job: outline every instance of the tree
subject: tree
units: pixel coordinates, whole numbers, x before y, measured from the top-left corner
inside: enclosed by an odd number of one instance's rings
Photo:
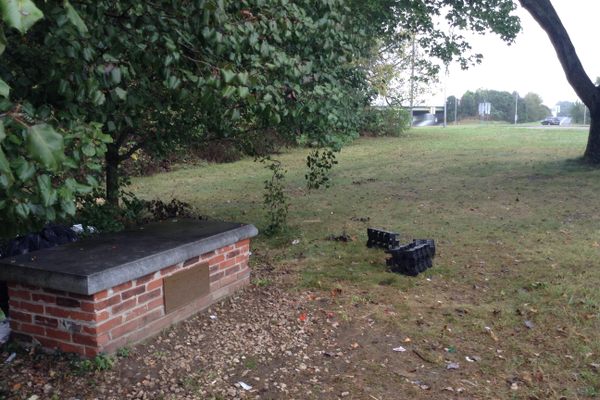
[[[166,153],[179,145],[227,139],[251,153],[256,136],[269,129],[293,142],[304,142],[334,146],[357,132],[358,110],[367,103],[367,88],[363,71],[352,62],[367,47],[365,38],[346,29],[349,25],[341,0],[323,2],[310,0],[265,2],[261,0],[189,2],[183,8],[179,1],[154,1],[79,1],[77,5],[83,30],[65,29],[61,13],[54,2],[39,3],[47,19],[34,26],[27,41],[18,41],[4,56],[1,77],[11,84],[16,95],[40,107],[48,107],[62,122],[75,119],[102,124],[103,130],[112,137],[105,158],[106,194],[109,203],[118,203],[120,164],[141,148],[154,154]]]
[[[458,116],[458,99],[453,95],[452,95],[447,98],[446,104],[447,120],[449,122],[455,122],[455,116]]]
[[[477,99],[475,93],[471,91],[468,91],[463,94],[460,101],[459,114],[459,119],[470,118],[474,118],[478,116],[478,104]]]
[[[583,124],[584,122],[588,122],[585,117],[586,113],[590,113],[589,112],[584,104],[578,101],[574,103],[573,102],[571,109],[569,110],[570,112],[569,116],[572,118],[572,122],[576,124]]]
[[[477,103],[488,102],[491,104],[491,112],[490,119],[498,121],[514,122],[514,98],[511,93],[504,91],[478,89],[475,94]]]
[[[368,73],[369,83],[381,99],[385,101],[387,105],[396,106],[422,103],[424,96],[432,91],[434,84],[438,82],[438,66],[434,65],[425,55],[423,49],[410,41],[401,46],[383,46],[379,44],[373,48],[373,53],[365,63]]]
[[[4,55],[0,69],[0,180],[0,238],[13,236],[18,233],[38,228],[48,221],[73,215],[76,210],[75,201],[77,196],[90,192],[98,183],[97,177],[101,171],[101,161],[110,138],[101,132],[101,125],[97,123],[84,123],[76,118],[59,121],[60,117],[50,108],[32,102],[39,94],[34,87],[29,87],[29,96],[22,96],[17,87],[17,82],[7,78],[11,65],[5,62],[6,55],[31,38],[31,34],[22,38],[42,17],[43,13],[30,1],[25,0],[17,2],[2,1],[0,11],[4,24],[0,25],[0,54]],[[55,8],[55,15],[62,19],[63,29],[77,36],[85,30],[78,15],[67,0]],[[19,81],[28,81],[27,74],[18,76]],[[31,51],[40,54],[44,51],[38,48]],[[39,64],[39,58],[32,61]]]
[[[585,71],[567,32],[550,0],[519,0],[520,4],[525,8],[546,32],[556,52],[568,80],[571,85],[583,103],[589,108],[591,121],[587,144],[583,157],[586,162],[596,165],[600,164],[600,87],[595,85]]]
[[[524,97],[524,108],[523,112],[524,116],[523,122],[527,122],[539,121],[552,114],[549,108],[543,104],[542,98],[536,93],[527,93]]]
[[[557,116],[562,117],[567,117],[571,116],[571,112],[572,108],[575,104],[574,102],[566,101],[560,101],[556,104],[559,108],[559,111]]]
[[[92,172],[104,168],[107,200],[117,206],[121,163],[141,148],[156,156],[195,143],[227,141],[249,153],[256,153],[255,145],[267,131],[290,143],[338,147],[357,136],[362,111],[375,93],[367,78],[366,62],[375,46],[385,50],[399,49],[414,39],[427,55],[448,63],[454,60],[465,66],[480,59],[480,54],[473,54],[461,31],[494,32],[510,42],[520,29],[512,0],[482,0],[474,3],[461,0],[419,0],[410,2],[395,0],[212,0],[200,1],[78,0],[75,8],[67,1],[1,0],[2,14],[7,25],[17,29],[0,32],[0,51],[8,41],[0,66],[0,96],[8,97],[10,88],[12,103],[5,102],[0,111],[7,130],[0,136],[0,185],[16,189],[0,195],[0,215],[11,214],[16,222],[34,214],[39,222],[73,213],[77,196],[92,189],[97,182]],[[44,146],[24,146],[38,136]],[[67,135],[78,135],[65,147]],[[25,184],[13,185],[15,175]],[[437,22],[443,18],[452,30]]]

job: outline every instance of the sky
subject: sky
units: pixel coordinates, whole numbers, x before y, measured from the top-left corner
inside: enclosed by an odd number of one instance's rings
[[[517,13],[520,17],[523,30],[518,36],[514,44],[509,46],[495,35],[473,36],[471,42],[474,51],[484,54],[483,63],[462,72],[458,65],[450,65],[448,78],[442,77],[439,91],[433,94],[433,101],[440,104],[444,103],[443,86],[446,81],[447,96],[454,95],[460,97],[466,90],[489,89],[512,92],[516,91],[522,96],[529,92],[534,92],[541,96],[545,104],[551,108],[559,101],[574,101],[578,99],[567,80],[553,48],[546,34],[533,18],[519,6]],[[568,32],[585,69],[593,82],[600,74],[600,52],[597,45],[600,29],[598,21],[600,14],[600,0],[551,0]]]

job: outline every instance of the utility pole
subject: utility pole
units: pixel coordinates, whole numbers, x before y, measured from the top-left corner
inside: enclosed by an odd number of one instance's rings
[[[413,126],[414,113],[415,87],[414,89],[415,73],[415,66],[416,50],[415,33],[413,33],[412,38],[412,47],[411,66],[410,89],[410,105],[411,113],[410,126]]]
[[[517,92],[515,92],[515,109],[514,124],[517,125],[518,117],[518,100],[519,96]]]
[[[446,64],[444,87],[444,123],[443,125],[445,129],[447,126],[447,85],[449,74],[448,68],[448,64]]]
[[[583,124],[584,125],[586,125],[587,110],[587,106],[585,104],[583,105],[584,109]]]
[[[457,113],[458,103],[458,99],[459,98],[455,97],[454,115],[454,125],[457,125]]]

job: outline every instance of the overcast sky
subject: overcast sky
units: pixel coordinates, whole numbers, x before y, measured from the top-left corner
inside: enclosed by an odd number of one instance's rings
[[[475,90],[479,88],[500,90],[512,92],[516,90],[522,96],[529,92],[539,93],[546,105],[553,107],[558,101],[565,100],[574,101],[578,98],[569,85],[553,48],[546,34],[524,9],[519,6],[518,14],[521,19],[523,29],[512,46],[508,46],[494,35],[475,36],[471,42],[474,51],[484,54],[483,63],[462,72],[458,66],[451,66],[447,86],[447,94],[461,96],[466,90]],[[600,0],[551,0],[567,29],[585,69],[593,81],[600,75],[600,51],[597,44],[600,36]],[[443,104],[443,89],[436,96],[436,103]]]

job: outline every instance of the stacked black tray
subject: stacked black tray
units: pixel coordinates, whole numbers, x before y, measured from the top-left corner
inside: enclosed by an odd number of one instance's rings
[[[385,261],[391,271],[411,276],[415,276],[424,271],[432,267],[436,251],[435,241],[432,239],[417,239],[410,243],[403,245],[399,245],[399,234],[374,228],[368,228],[367,232],[368,236],[367,246],[371,248],[382,248],[392,256]]]

